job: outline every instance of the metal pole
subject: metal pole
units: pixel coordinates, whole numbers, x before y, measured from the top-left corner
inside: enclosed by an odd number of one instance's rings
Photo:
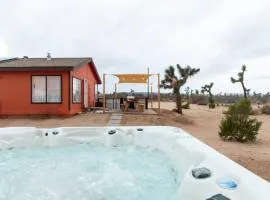
[[[114,101],[114,108],[117,108],[116,93],[116,89],[117,83],[115,83],[115,88]],[[115,104],[116,104],[116,105],[115,106]]]
[[[160,115],[160,74],[158,74],[158,111]]]
[[[105,103],[106,99],[105,94],[106,96],[105,91],[105,74],[103,74],[103,113],[105,113],[106,104],[105,106],[106,102]]]

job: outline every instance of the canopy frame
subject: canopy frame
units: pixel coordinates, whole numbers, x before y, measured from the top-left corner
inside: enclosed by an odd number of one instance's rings
[[[105,74],[104,72],[103,77],[103,113],[105,113],[106,107],[106,75],[110,75],[118,77],[119,79],[119,83],[117,83],[117,84],[128,83],[136,83],[136,84],[140,83],[149,84],[149,77],[152,76],[157,76],[158,94],[158,114],[160,114],[160,76],[159,72],[158,74]],[[152,98],[152,85],[151,87],[151,100]],[[147,81],[146,83],[145,77],[147,77]],[[141,80],[136,79],[136,78],[140,78]],[[115,85],[115,90],[116,90],[116,83]],[[151,108],[152,106],[152,101],[151,103]],[[119,78],[120,76],[121,78]],[[122,78],[122,80],[120,79]]]

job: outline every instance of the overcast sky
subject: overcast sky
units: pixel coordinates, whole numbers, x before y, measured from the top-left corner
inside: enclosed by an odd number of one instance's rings
[[[145,73],[150,66],[150,73],[161,73],[162,77],[165,68],[178,63],[183,66],[188,65],[201,69],[200,73],[189,80],[186,86],[197,89],[206,83],[214,82],[214,92],[241,92],[240,84],[230,84],[230,76],[236,76],[242,64],[247,64],[246,84],[251,91],[262,92],[270,92],[270,0],[251,1],[247,0],[184,0],[166,1],[156,0],[110,0],[106,1],[98,0],[7,0],[0,3],[0,57],[11,57],[15,56],[44,57],[48,51],[55,57],[65,57],[88,56],[93,58],[100,74],[104,73]],[[118,88],[123,91],[132,88],[136,91],[146,91],[145,87],[141,86],[123,85]],[[114,80],[109,78],[108,91],[112,90]],[[157,82],[153,78],[152,82]]]

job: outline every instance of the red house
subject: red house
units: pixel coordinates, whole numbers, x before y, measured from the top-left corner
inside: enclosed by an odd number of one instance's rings
[[[17,115],[30,115],[34,114],[53,115],[72,115],[83,111],[87,108],[95,105],[95,89],[96,84],[101,84],[100,78],[92,58],[51,58],[50,55],[46,58],[27,58],[29,57],[8,59],[0,61],[0,116]]]

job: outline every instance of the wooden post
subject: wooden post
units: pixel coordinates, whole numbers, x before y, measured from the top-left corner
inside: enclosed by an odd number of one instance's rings
[[[148,66],[147,71],[148,76],[147,79],[147,97],[149,100],[149,68]]]
[[[105,80],[105,74],[103,74],[103,113],[105,113],[106,105],[105,106],[106,102],[106,99],[105,94],[106,96],[105,91],[105,83],[106,85]]]
[[[114,93],[115,91],[114,98],[114,102],[113,100],[114,105],[113,106],[115,110],[117,107],[116,95],[117,89],[116,90],[117,83],[115,83],[115,89]],[[116,104],[116,105],[115,106],[115,104]]]
[[[160,74],[158,74],[158,111],[160,115]]]
[[[151,84],[150,96],[151,100],[151,108],[153,108],[153,95],[152,86],[152,82]]]

